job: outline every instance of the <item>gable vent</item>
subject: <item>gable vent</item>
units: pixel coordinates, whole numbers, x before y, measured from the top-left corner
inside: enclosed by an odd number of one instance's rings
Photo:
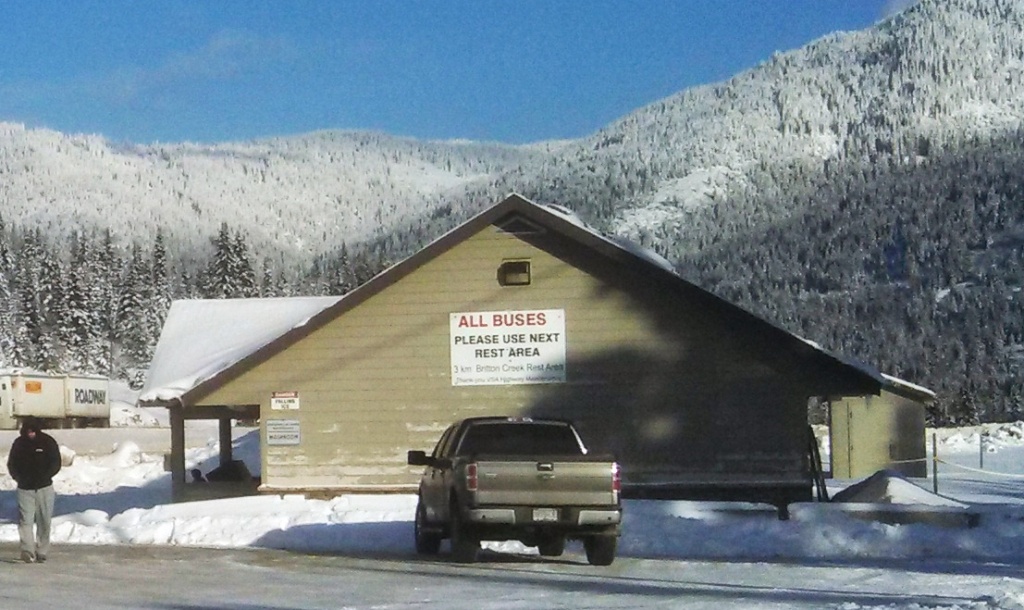
[[[511,215],[495,223],[495,224],[500,231],[513,234],[537,234],[544,233],[544,229],[535,223],[519,215]]]

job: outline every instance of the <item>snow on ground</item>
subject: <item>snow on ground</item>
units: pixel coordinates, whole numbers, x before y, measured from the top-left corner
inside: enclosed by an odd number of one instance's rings
[[[779,520],[773,507],[752,504],[627,500],[619,556],[676,560],[718,560],[816,562],[882,560],[993,562],[1024,567],[1024,422],[979,428],[940,431],[938,494],[933,493],[934,479],[906,479],[887,471],[863,481],[829,481],[830,494],[850,501],[793,505],[789,521]],[[414,495],[367,496],[351,495],[312,501],[296,495],[275,495],[171,504],[169,474],[163,470],[163,451],[145,451],[131,437],[145,433],[168,434],[168,429],[125,426],[106,430],[51,430],[70,462],[55,479],[58,497],[53,537],[56,544],[130,544],[211,547],[256,547],[338,553],[411,553]],[[217,463],[217,427],[190,429],[186,465],[207,471]],[[13,481],[3,472],[0,485],[0,543],[18,540]],[[259,472],[258,429],[238,429],[234,452],[255,473]],[[1024,607],[1024,582],[1012,582],[1004,596],[1001,607]],[[486,543],[485,547],[504,552],[535,553],[517,543]],[[156,414],[129,413],[131,421],[157,419]],[[106,433],[107,447],[95,440],[98,432]],[[921,515],[948,517],[928,522]],[[10,433],[0,439],[9,445]]]

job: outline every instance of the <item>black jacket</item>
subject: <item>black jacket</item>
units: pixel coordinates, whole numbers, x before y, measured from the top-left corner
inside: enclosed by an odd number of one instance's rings
[[[28,433],[30,427],[26,426],[21,429],[21,435],[13,442],[9,455],[7,464],[8,472],[17,483],[18,489],[33,490],[41,489],[52,485],[52,479],[59,471],[61,467],[61,457],[59,447],[54,438],[40,430],[36,429],[35,438],[29,438]]]

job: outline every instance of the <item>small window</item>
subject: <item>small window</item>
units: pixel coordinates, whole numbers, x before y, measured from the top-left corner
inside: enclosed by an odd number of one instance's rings
[[[502,263],[498,270],[498,281],[501,286],[522,286],[531,284],[531,270],[529,261],[507,261]]]

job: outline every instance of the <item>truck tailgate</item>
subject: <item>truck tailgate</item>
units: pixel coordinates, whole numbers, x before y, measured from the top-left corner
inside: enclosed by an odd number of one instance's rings
[[[614,462],[578,461],[555,458],[548,460],[542,458],[535,460],[494,460],[483,458],[476,461],[478,481],[475,497],[477,505],[586,506],[612,506],[618,503],[618,493],[613,488]]]

